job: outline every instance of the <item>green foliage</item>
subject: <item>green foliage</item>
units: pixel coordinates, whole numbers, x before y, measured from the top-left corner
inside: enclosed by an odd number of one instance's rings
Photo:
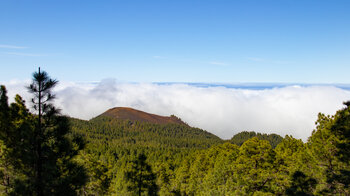
[[[90,154],[83,152],[79,158],[79,162],[83,164],[84,164],[85,167],[87,171],[88,177],[88,182],[85,186],[81,191],[81,194],[86,195],[105,195],[109,192],[109,188],[116,172],[116,169],[114,165],[116,162],[116,160],[110,160],[101,154],[102,155],[94,154]]]
[[[291,181],[291,185],[286,191],[286,195],[290,195],[291,196],[295,195],[306,196],[312,196],[316,185],[317,185],[317,181],[313,178],[309,177],[307,177],[303,172],[297,171],[293,173]]]
[[[51,88],[57,83],[50,79],[46,72],[33,73],[34,78],[30,88],[34,96],[33,100],[34,108],[37,112],[37,115],[30,113],[21,97],[17,95],[14,102],[9,107],[7,100],[6,90],[4,86],[1,87],[0,118],[1,127],[0,130],[0,139],[3,143],[1,155],[1,168],[2,172],[1,177],[5,180],[2,184],[5,188],[4,194],[25,195],[75,195],[77,190],[85,183],[85,169],[74,160],[79,151],[85,146],[84,139],[76,134],[70,134],[69,123],[67,118],[60,115],[50,102],[54,97],[51,93]]]
[[[268,192],[272,192],[270,183],[271,183],[273,178],[272,173],[274,171],[274,167],[273,163],[275,154],[270,145],[268,141],[263,140],[259,140],[257,137],[253,137],[245,142],[240,148],[240,153],[235,165],[235,178],[236,182],[235,186],[239,193],[243,193]]]
[[[346,108],[340,110],[333,116],[326,116],[323,114],[319,114],[318,120],[316,123],[317,126],[308,142],[310,153],[314,159],[314,163],[315,165],[313,169],[314,173],[313,175],[320,182],[316,188],[318,193],[331,195],[338,194],[343,194],[345,195],[350,194],[350,190],[349,186],[350,182],[350,153],[349,149],[350,135],[350,110],[348,102],[346,103]]]
[[[288,135],[274,148],[270,145],[271,141],[277,141],[277,139],[263,140],[253,137],[245,141],[240,147],[227,143],[222,144],[222,140],[203,131],[180,125],[157,125],[148,123],[134,122],[126,120],[118,120],[106,117],[99,117],[88,121],[84,121],[76,119],[70,119],[74,132],[82,134],[88,139],[89,144],[84,154],[96,155],[93,164],[85,158],[85,165],[90,172],[90,181],[85,188],[86,193],[92,194],[106,194],[111,193],[125,195],[132,195],[138,193],[131,190],[136,190],[136,181],[126,178],[127,172],[131,170],[133,164],[138,154],[144,152],[156,178],[156,183],[159,188],[158,194],[164,195],[281,195],[300,190],[295,188],[301,179],[292,177],[297,171],[304,172],[306,182],[310,182],[309,189],[301,188],[306,193],[314,193],[319,184],[311,183],[314,178],[318,183],[321,176],[317,173],[321,168],[316,166],[317,161],[312,154],[309,145]],[[103,168],[99,172],[92,172],[97,168],[101,168],[95,160],[114,160],[112,161],[103,161]],[[245,132],[243,135],[263,135]],[[102,175],[93,175],[98,173]]]
[[[34,136],[33,138],[35,119],[33,115],[29,113],[27,108],[25,107],[25,103],[20,96],[16,95],[15,102],[8,106],[7,99],[6,90],[4,86],[1,87],[1,112],[0,110],[1,120],[0,139],[2,142],[2,157],[1,164],[3,172],[2,171],[3,182],[2,184],[4,187],[6,195],[15,192],[19,192],[24,190],[33,191],[34,187],[32,181],[35,171],[29,166],[32,164],[34,155],[33,144]]]
[[[262,140],[266,140],[269,141],[269,142],[273,149],[274,148],[284,139],[282,137],[276,134],[264,134],[253,132],[244,131],[235,135],[231,138],[230,142],[239,146],[240,146],[246,141],[251,138],[256,137]]]
[[[311,158],[307,158],[306,147],[304,143],[300,139],[296,139],[291,136],[286,135],[282,142],[278,144],[274,150],[276,154],[275,153],[275,158],[274,165],[278,167],[278,172],[276,176],[277,177],[275,182],[278,193],[282,193],[289,187],[291,182],[290,177],[295,171],[300,170],[308,167],[306,161],[302,161],[305,157],[307,161]]]
[[[10,161],[8,158],[8,150],[1,140],[0,142],[0,193],[4,194],[8,194],[11,192],[13,192],[12,186],[11,186],[13,183],[15,178],[17,178],[15,175],[15,171],[10,163]]]
[[[61,116],[50,102],[54,97],[51,93],[51,88],[56,85],[56,80],[51,80],[45,72],[34,73],[34,79],[30,89],[34,96],[33,101],[35,114],[29,112],[23,99],[17,95],[14,102],[9,106],[6,88],[1,85],[0,92],[0,193],[7,195],[171,195],[350,195],[350,102],[343,103],[347,106],[340,110],[333,116],[319,114],[315,129],[306,143],[287,135],[283,138],[275,134],[263,134],[252,132],[244,132],[237,134],[230,140],[225,142],[216,136],[203,130],[179,124],[153,124],[145,122],[122,120],[101,116],[87,121]]]
[[[177,169],[182,165],[184,159],[191,154],[198,150],[205,149],[215,144],[219,144],[223,142],[220,138],[200,129],[194,128],[184,125],[172,124],[162,125],[143,122],[113,119],[113,118],[100,116],[89,121],[85,121],[76,119],[70,119],[72,129],[75,133],[84,135],[88,142],[87,148],[81,157],[81,161],[84,162],[87,169],[89,171],[90,181],[84,189],[86,194],[101,194],[101,190],[108,190],[117,194],[131,194],[127,189],[127,185],[131,183],[125,179],[125,174],[133,161],[132,157],[142,153],[146,155],[151,167],[153,168],[160,194],[167,194],[171,192],[178,191],[174,187],[174,183]],[[92,174],[96,165],[92,164],[91,159],[86,156],[91,157],[98,157],[92,160],[115,160],[109,163],[104,163],[105,165],[114,164],[108,171],[113,170],[109,185],[104,187],[102,184],[90,182],[99,182],[100,177]]]
[[[141,153],[133,160],[127,164],[127,170],[125,173],[125,177],[128,185],[127,186],[127,190],[132,193],[136,195],[141,195],[145,193],[145,194],[150,195],[157,195],[158,188],[156,184],[156,177],[152,170],[151,166],[147,163],[145,162],[147,158],[145,154]]]
[[[185,125],[171,124],[162,125],[143,122],[124,120],[115,119],[110,117],[104,117],[100,116],[89,121],[85,121],[76,119],[71,119],[72,128],[74,132],[79,133],[85,136],[91,144],[99,148],[106,147],[114,149],[119,148],[133,148],[137,147],[162,148],[191,148],[201,149],[210,147],[213,144],[222,143],[222,140],[216,136],[200,129],[190,127]]]

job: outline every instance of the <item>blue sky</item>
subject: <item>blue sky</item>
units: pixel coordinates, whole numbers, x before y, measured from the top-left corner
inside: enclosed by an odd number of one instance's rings
[[[185,1],[70,1],[32,1],[2,0],[0,4],[0,81],[19,80],[29,79],[39,65],[60,81],[99,81],[105,78],[116,78],[121,81],[142,82],[220,82],[227,83],[250,82],[319,83],[350,83],[350,1],[327,1],[295,0],[223,1],[219,0]]]

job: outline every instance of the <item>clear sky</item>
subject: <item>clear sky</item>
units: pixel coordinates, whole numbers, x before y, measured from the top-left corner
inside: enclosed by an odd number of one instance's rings
[[[99,81],[104,78],[116,78],[121,81],[142,82],[222,82],[226,83],[247,82],[346,83],[350,83],[350,1],[332,0],[276,0],[272,1],[264,0],[232,0],[174,1],[166,0],[152,1],[76,1],[68,0],[33,1],[1,0],[0,5],[0,81],[19,80],[30,79],[32,73],[39,65],[60,81]]]

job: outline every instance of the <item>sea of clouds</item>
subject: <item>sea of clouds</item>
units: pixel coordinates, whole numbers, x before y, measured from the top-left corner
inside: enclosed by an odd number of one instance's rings
[[[315,127],[315,122],[319,112],[332,115],[343,107],[342,103],[350,99],[350,91],[345,89],[329,85],[310,85],[306,86],[298,85],[283,86],[259,89],[239,88],[232,88],[218,85],[212,86],[199,86],[188,84],[179,84],[131,83],[119,82],[113,79],[107,79],[100,82],[92,83],[84,83],[62,82],[55,88],[56,100],[56,105],[62,109],[62,113],[74,117],[88,120],[113,107],[130,107],[147,112],[167,116],[173,114],[179,117],[191,126],[202,128],[224,139],[229,139],[235,134],[242,131],[255,131],[265,133],[276,133],[282,136],[287,134],[306,141]],[[15,94],[19,94],[30,104],[30,95],[25,87],[31,81],[13,81],[4,83],[8,90],[8,95],[12,102]]]

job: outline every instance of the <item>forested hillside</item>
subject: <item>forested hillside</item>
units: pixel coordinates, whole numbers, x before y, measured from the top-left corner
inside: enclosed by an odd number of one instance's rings
[[[89,121],[85,121],[76,119],[71,119],[72,130],[82,135],[92,144],[100,145],[102,143],[109,146],[109,148],[123,147],[126,148],[144,147],[153,148],[193,148],[198,149],[207,148],[214,144],[222,143],[222,140],[218,137],[210,133],[200,129],[178,124],[156,124],[144,122],[125,120],[121,120],[109,117],[100,116]]]
[[[102,115],[87,121],[62,116],[52,103],[51,89],[58,82],[49,78],[47,73],[40,70],[33,74],[33,83],[28,87],[33,95],[33,113],[28,109],[25,101],[17,94],[14,103],[9,104],[5,86],[0,87],[0,194],[5,195],[164,195],[350,195],[350,102],[345,102],[345,107],[336,112],[335,116],[327,116],[320,113],[314,130],[306,143],[291,136],[280,137],[274,134],[269,135],[252,132],[243,132],[234,136],[231,140],[225,141],[210,133],[181,123],[157,124],[134,120],[120,119]]]
[[[100,116],[88,121],[70,118],[73,134],[83,135],[88,144],[81,157],[90,174],[90,183],[85,187],[85,192],[91,194],[105,194],[108,192],[123,194],[133,194],[129,189],[128,181],[125,176],[133,163],[141,153],[147,158],[147,161],[150,165],[155,176],[154,183],[157,181],[161,191],[166,192],[171,192],[169,185],[170,179],[175,178],[175,171],[179,168],[185,157],[196,151],[209,148],[210,146],[223,143],[223,140],[212,134],[203,130],[196,128],[192,128],[186,125],[178,124],[156,124],[144,122],[117,119],[112,117]],[[149,186],[153,187],[152,183],[148,181]],[[164,175],[164,179],[159,178]]]
[[[348,148],[349,118],[349,105],[338,113],[332,117],[320,114],[317,123],[317,128],[306,143],[289,135],[283,138],[275,134],[263,134],[252,132],[243,132],[236,135],[230,140],[224,141],[202,130],[174,124],[161,125],[100,117],[87,121],[72,119],[72,129],[76,133],[83,134],[89,144],[82,154],[81,159],[88,171],[90,179],[84,191],[91,194],[137,195],[138,191],[150,195],[312,195],[316,194],[327,195],[332,195],[336,194],[345,195],[349,194],[349,173],[350,169],[348,160],[349,154]]]

